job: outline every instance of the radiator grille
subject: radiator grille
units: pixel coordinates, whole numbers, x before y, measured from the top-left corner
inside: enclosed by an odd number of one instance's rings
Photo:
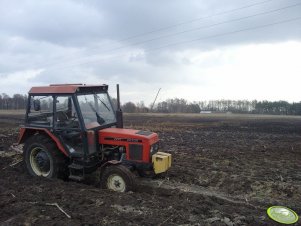
[[[143,156],[143,146],[139,144],[130,144],[129,147],[129,156],[131,160],[142,160]]]

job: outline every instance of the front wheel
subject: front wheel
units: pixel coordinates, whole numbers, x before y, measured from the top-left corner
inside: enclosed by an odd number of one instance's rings
[[[101,187],[107,189],[108,189],[119,192],[124,192],[131,191],[135,190],[136,186],[135,179],[133,173],[126,167],[122,165],[112,165],[105,168],[103,174],[102,172],[101,181]]]

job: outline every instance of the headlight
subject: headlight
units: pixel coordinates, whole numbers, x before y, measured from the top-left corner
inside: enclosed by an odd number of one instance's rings
[[[151,145],[150,151],[151,155],[156,154],[154,153],[158,152],[159,148],[159,143],[154,143],[156,144]]]

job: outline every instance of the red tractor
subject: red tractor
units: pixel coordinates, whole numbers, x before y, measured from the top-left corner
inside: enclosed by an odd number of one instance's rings
[[[24,143],[23,154],[26,167],[29,173],[34,176],[41,176],[49,178],[55,178],[70,179],[80,181],[84,180],[84,176],[100,169],[100,187],[122,192],[135,189],[135,175],[155,175],[167,171],[171,166],[171,155],[160,151],[158,134],[152,132],[123,128],[123,120],[119,97],[119,88],[117,84],[117,110],[115,111],[110,98],[107,85],[63,84],[65,85],[53,85],[42,87],[33,87],[29,92],[25,121],[25,125],[20,128],[19,144]]]

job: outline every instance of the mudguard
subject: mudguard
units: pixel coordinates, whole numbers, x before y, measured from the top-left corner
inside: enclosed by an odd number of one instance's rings
[[[69,156],[68,152],[67,152],[58,138],[54,135],[47,129],[43,128],[29,127],[22,127],[21,126],[19,135],[18,144],[20,144],[25,143],[28,138],[33,135],[37,133],[43,133],[50,137],[56,144],[58,149],[66,156],[68,157]]]

